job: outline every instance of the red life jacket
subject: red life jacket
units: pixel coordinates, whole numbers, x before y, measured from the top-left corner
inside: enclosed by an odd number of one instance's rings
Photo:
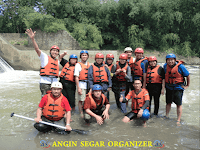
[[[103,94],[101,94],[102,100],[100,104],[101,105],[97,105],[97,104],[93,98],[92,99],[92,95],[90,91],[88,94],[85,95],[89,97],[91,103],[90,110],[93,110],[102,108],[103,104],[104,106],[105,100],[105,95]]]
[[[126,81],[125,76],[126,75],[122,72],[121,72],[117,74],[116,77],[118,81]],[[118,60],[116,63],[116,70],[121,68],[121,69],[126,70],[127,70],[128,64],[127,62],[126,64],[123,68],[120,67],[119,62]]]
[[[134,63],[132,63],[131,68],[132,74],[134,74],[136,76],[141,76],[142,77],[143,76],[143,72],[141,66],[142,61],[147,60],[147,57],[144,58],[137,61],[136,62],[136,59]]]
[[[178,64],[176,64],[172,69],[168,64],[167,66],[165,76],[165,82],[170,84],[174,84],[183,83],[184,81],[184,77],[178,72],[178,68],[180,64],[181,64],[185,62],[177,60]]]
[[[108,82],[108,78],[107,73],[105,69],[105,66],[101,66],[99,69],[97,66],[93,65],[92,64],[93,68],[93,78],[94,82],[93,80],[94,83],[103,82]]]
[[[80,72],[79,79],[80,81],[84,80],[88,80],[88,69],[90,66],[88,61],[87,64],[88,65],[83,64],[82,62],[78,62],[81,66],[82,70]]]
[[[134,64],[134,59],[135,58],[131,57],[128,63],[129,67],[133,62]]]
[[[48,63],[45,67],[41,68],[43,67],[40,67],[40,76],[53,76],[58,77],[59,75],[59,66],[57,58],[56,60],[55,60],[49,56],[48,57]]]
[[[60,77],[62,77],[66,80],[73,82],[75,82],[74,72],[75,66],[74,65],[72,66],[71,67],[68,61],[63,68],[61,72]]]
[[[132,90],[132,102],[131,109],[132,107],[132,112],[137,113],[138,113],[141,108],[142,108],[145,103],[145,95],[149,93],[148,92],[146,89],[142,89],[142,91],[137,95],[136,95],[134,90]],[[149,107],[145,108],[148,109],[149,109]]]
[[[42,111],[44,117],[48,119],[53,121],[57,121],[63,118],[65,113],[64,109],[61,105],[62,100],[63,96],[62,92],[61,95],[58,99],[54,100],[50,95],[52,93],[48,93],[50,94],[47,94],[47,102],[46,107],[45,105]]]
[[[158,70],[160,66],[158,65],[152,69],[151,68],[149,65],[147,69],[146,83],[162,83],[162,77],[158,74]]]

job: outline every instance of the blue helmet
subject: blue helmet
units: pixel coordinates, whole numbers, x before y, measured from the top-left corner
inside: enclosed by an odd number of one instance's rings
[[[81,59],[81,54],[86,53],[89,57],[89,54],[87,50],[82,50],[80,53],[80,57]]]
[[[176,55],[171,53],[167,55],[166,54],[166,59],[171,58],[172,58],[176,59]]]
[[[148,109],[145,109],[143,112],[141,119],[146,120],[148,120],[150,116],[150,113]]]
[[[69,58],[70,59],[78,59],[77,55],[73,54],[71,54]]]
[[[93,85],[92,91],[101,90],[102,92],[102,86],[98,84],[94,84],[96,85]]]

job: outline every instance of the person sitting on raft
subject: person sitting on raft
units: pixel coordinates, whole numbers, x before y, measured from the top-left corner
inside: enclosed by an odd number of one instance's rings
[[[127,123],[131,120],[135,118],[139,118],[143,116],[143,112],[145,109],[149,109],[149,103],[150,99],[148,91],[146,89],[142,89],[142,81],[139,79],[135,79],[133,84],[134,88],[134,90],[130,91],[127,96],[126,96],[124,100],[122,94],[119,101],[125,103],[129,100],[132,99],[132,103],[131,108],[132,106],[132,111],[125,115],[125,117],[121,120],[126,123]],[[145,128],[146,126],[146,120],[144,120],[143,125]]]
[[[51,93],[49,93],[43,96],[39,104],[39,106],[37,110],[37,118],[33,119],[37,122],[34,125],[34,126],[38,131],[43,132],[47,132],[53,129],[57,132],[63,134],[67,133],[63,130],[40,123],[39,122],[39,121],[43,121],[50,122],[60,125],[65,125],[67,131],[71,131],[72,130],[70,126],[71,114],[71,109],[68,101],[66,97],[65,98],[61,92],[63,87],[61,83],[59,82],[53,82],[51,85]]]
[[[104,123],[104,119],[109,119],[109,115],[108,113],[110,106],[109,102],[106,96],[102,93],[102,89],[101,85],[95,84],[92,89],[92,92],[89,92],[86,96],[84,104],[84,118],[86,122],[86,123],[90,123],[92,121],[92,117],[94,117],[99,125],[103,124]],[[102,106],[106,105],[105,106],[105,107]]]

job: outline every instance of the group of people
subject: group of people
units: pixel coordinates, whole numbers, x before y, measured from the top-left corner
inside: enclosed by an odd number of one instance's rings
[[[47,132],[53,128],[38,122],[42,120],[54,122],[57,124],[64,122],[68,131],[71,130],[70,124],[71,118],[71,110],[75,110],[75,94],[76,88],[78,93],[78,106],[81,117],[85,119],[86,123],[90,123],[94,117],[99,125],[103,124],[104,119],[109,119],[109,110],[110,106],[109,99],[109,92],[111,89],[114,93],[117,106],[121,112],[126,114],[122,121],[124,122],[128,122],[135,118],[141,118],[147,111],[151,112],[151,106],[152,96],[154,99],[154,111],[153,115],[158,115],[160,94],[164,94],[164,89],[166,88],[166,117],[168,119],[172,101],[177,105],[177,125],[180,125],[180,120],[182,112],[182,99],[183,91],[190,85],[190,76],[182,61],[176,60],[176,56],[173,54],[168,54],[166,57],[166,62],[163,67],[159,66],[157,63],[157,59],[155,56],[143,57],[144,51],[142,48],[136,48],[134,52],[135,58],[132,57],[133,51],[131,47],[127,47],[124,49],[124,53],[120,54],[119,60],[114,63],[114,55],[110,53],[106,55],[105,62],[103,53],[97,53],[95,56],[95,62],[91,64],[88,62],[89,54],[87,50],[82,50],[80,53],[80,61],[78,61],[78,56],[74,54],[69,56],[69,61],[63,58],[67,53],[65,52],[59,55],[60,48],[55,45],[51,47],[49,56],[40,50],[34,38],[36,33],[31,30],[33,29],[27,29],[26,32],[31,39],[41,62],[40,75],[40,88],[42,97],[37,112],[37,118],[34,119],[37,123],[33,126],[41,132]],[[126,108],[130,99],[132,100],[131,111],[128,114]],[[61,73],[59,75],[59,63],[63,66]],[[187,82],[185,84],[185,77],[187,78]],[[144,127],[146,124],[146,120],[144,120]],[[61,132],[58,128],[54,130]],[[60,77],[60,81],[58,83],[58,77]]]

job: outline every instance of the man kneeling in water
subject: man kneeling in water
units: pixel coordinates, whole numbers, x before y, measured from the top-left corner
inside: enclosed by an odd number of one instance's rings
[[[132,103],[131,108],[132,106],[132,111],[125,115],[125,117],[121,120],[126,123],[135,118],[139,118],[142,117],[144,109],[148,109],[149,105],[149,101],[150,99],[148,91],[146,89],[142,89],[142,83],[140,79],[135,79],[133,85],[134,86],[134,90],[130,91],[125,98],[124,100],[122,95],[120,98],[120,102],[124,102],[125,103],[130,99],[132,99]],[[144,127],[146,127],[146,121],[144,121]]]
[[[84,118],[87,123],[91,122],[92,118],[93,117],[94,117],[99,125],[103,124],[104,120],[105,119],[109,119],[109,115],[108,113],[110,106],[109,102],[106,96],[102,93],[102,89],[101,85],[95,84],[94,86],[93,84],[92,92],[89,92],[86,96],[84,104]],[[105,107],[102,106],[106,105],[105,106]]]
[[[72,130],[70,126],[71,114],[71,109],[68,101],[66,97],[65,98],[61,92],[63,87],[61,83],[59,82],[53,82],[51,85],[51,93],[49,93],[43,96],[40,102],[39,106],[37,110],[37,118],[33,119],[37,122],[34,125],[34,126],[38,131],[43,132],[47,132],[53,129],[55,129],[56,132],[63,134],[67,133],[63,130],[40,123],[38,122],[40,121],[44,121],[54,123],[60,125],[66,124],[66,127],[65,125],[67,131],[71,131]]]

